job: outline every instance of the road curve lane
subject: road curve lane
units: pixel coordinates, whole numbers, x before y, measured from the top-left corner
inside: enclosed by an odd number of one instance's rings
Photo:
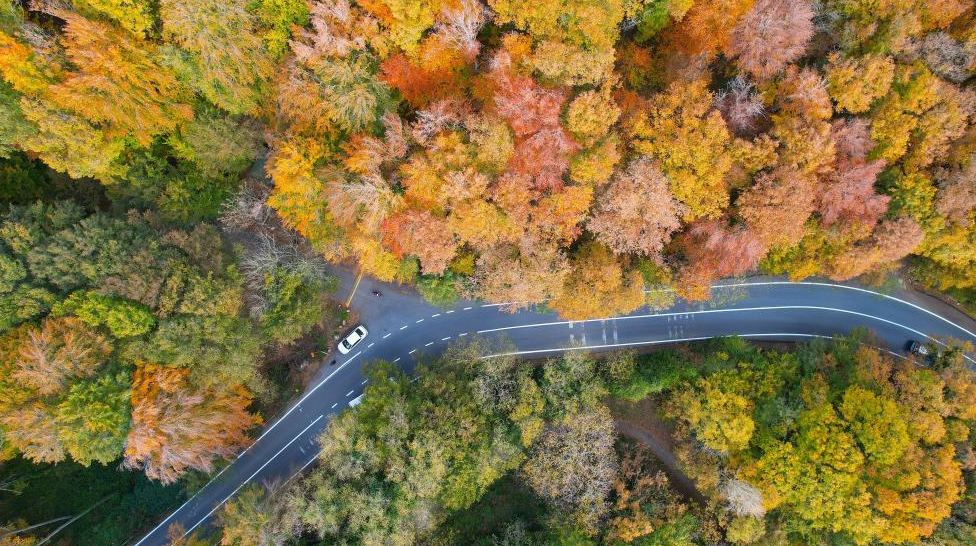
[[[396,363],[409,372],[421,355],[438,353],[455,341],[471,335],[511,339],[517,354],[538,358],[569,349],[597,351],[698,340],[730,335],[769,340],[808,340],[814,337],[833,337],[863,326],[874,331],[880,344],[899,354],[910,340],[937,341],[947,336],[976,343],[976,320],[935,298],[914,292],[898,291],[882,294],[857,285],[813,281],[794,283],[775,278],[758,278],[747,281],[722,283],[713,289],[713,302],[701,303],[676,302],[670,309],[656,312],[645,309],[625,316],[569,322],[551,313],[537,313],[527,310],[508,314],[500,306],[461,301],[453,310],[433,308],[415,296],[368,280],[370,287],[385,288],[384,298],[357,297],[354,302],[371,334],[355,353],[339,360],[336,366],[324,366],[316,380],[288,410],[264,429],[257,440],[188,501],[130,546],[166,546],[169,525],[177,523],[189,532],[206,528],[219,508],[241,488],[250,483],[266,484],[285,481],[313,463],[317,450],[315,439],[335,414],[345,409],[366,387],[361,371],[361,363],[380,358]]]

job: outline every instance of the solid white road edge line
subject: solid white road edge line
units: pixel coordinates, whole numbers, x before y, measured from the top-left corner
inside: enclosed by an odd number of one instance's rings
[[[711,289],[731,287],[763,286],[778,285],[803,285],[820,286],[851,290],[882,297],[894,301],[898,302],[930,315],[958,329],[976,339],[976,334],[940,315],[911,302],[890,295],[859,287],[832,283],[812,281],[800,281],[796,282],[788,281],[761,281],[759,282],[751,282],[735,283],[713,286]]]
[[[237,493],[242,487],[248,483],[269,464],[279,455],[320,420],[324,417],[324,414],[316,418],[297,435],[269,459],[249,477],[243,482],[229,495],[225,499],[219,503],[205,516],[184,533],[183,537],[189,536],[196,528],[213,514],[217,510]]]
[[[670,317],[694,314],[712,314],[778,310],[815,310],[839,312],[856,315],[877,320],[901,327],[918,334],[928,337],[924,334],[908,327],[882,318],[854,311],[818,306],[763,306],[759,307],[719,309],[713,309],[694,311],[666,313],[658,313],[612,317],[571,321],[555,321],[479,330],[475,333],[481,334],[498,332],[502,331],[569,324],[576,322],[597,322],[610,319],[621,321],[662,317]]]
[[[161,522],[146,534],[137,542],[131,546],[138,546],[167,523],[177,514],[191,502],[204,490],[238,459],[249,451],[250,448],[257,443],[309,397],[313,393],[347,365],[361,354],[361,351],[355,354],[344,362],[335,370],[311,389],[304,395],[271,425],[253,442],[224,467],[219,473],[212,478],[195,494],[188,499]]]
[[[841,284],[811,281],[760,281],[714,285],[711,289],[756,286],[795,285],[807,285],[828,287],[855,291],[873,295],[901,303],[930,315],[954,327],[976,339],[976,334],[948,319],[936,313],[918,305],[893,296],[868,289]],[[314,387],[283,415],[277,420],[254,442],[238,455],[238,458],[246,453],[253,445],[259,441],[311,394],[348,363],[361,354],[359,352],[345,362],[331,374]],[[138,546],[147,538],[168,522],[197,496],[195,494],[132,546]],[[478,333],[485,333],[502,330],[526,327],[543,326],[549,324],[560,324],[564,322],[556,322],[512,327],[500,329],[479,331]],[[657,314],[627,317],[611,317],[616,319],[645,318],[649,316],[669,316],[666,314]],[[220,476],[231,464],[228,464],[203,487],[201,491]],[[486,304],[481,307],[495,307],[505,305],[509,305],[513,303],[501,303],[499,304]],[[673,288],[662,290],[650,290],[645,292],[674,292]],[[470,310],[474,307],[468,306],[461,310]],[[405,330],[409,326],[403,325],[399,330]],[[681,315],[686,313],[671,313],[670,315]],[[932,337],[923,334],[928,340]],[[608,320],[606,319],[592,319],[593,320]],[[873,318],[878,318],[868,315],[864,315]],[[904,326],[892,323],[900,327]]]
[[[282,486],[286,485],[293,479],[297,476],[301,474],[306,468],[316,461],[318,457],[318,452],[311,460],[306,463],[287,479],[283,483],[282,481]]]
[[[819,306],[765,306],[761,307],[705,310],[669,313],[662,313],[613,317],[616,320],[629,320],[646,318],[663,317],[697,314],[710,314],[773,310],[813,310],[835,312],[854,315],[883,322],[906,330],[920,336],[933,341],[943,346],[947,346],[944,342],[912,328],[893,321],[872,315],[855,311]],[[551,322],[481,330],[476,333],[489,333],[501,331],[546,326],[555,326],[569,323],[573,321],[553,321]],[[595,322],[607,319],[588,319],[575,322]],[[966,355],[962,355],[971,362],[976,363],[974,359]],[[729,334],[744,337],[744,334]]]
[[[359,351],[343,363],[325,378],[311,389],[294,405],[281,416],[252,443],[244,452],[245,453],[271,431],[299,405],[305,401],[308,397],[335,375],[341,371],[347,365],[363,353]]]
[[[834,283],[813,281],[758,281],[756,282],[748,282],[721,284],[712,285],[711,289],[730,288],[756,286],[801,286],[806,285],[827,287],[840,289],[851,290],[884,298],[906,305],[936,318],[956,328],[970,336],[976,341],[976,334],[954,322],[926,308],[900,298],[865,288]],[[480,305],[482,307],[492,307],[506,305],[515,305],[521,302],[507,302],[509,303],[489,304]],[[675,292],[675,289],[667,288],[668,289],[645,290],[645,293],[658,292]],[[472,308],[465,307],[464,311]],[[613,317],[617,318],[627,318],[625,317]]]

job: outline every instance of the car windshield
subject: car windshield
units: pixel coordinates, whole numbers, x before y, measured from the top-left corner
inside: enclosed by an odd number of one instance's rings
[[[351,348],[351,344],[346,340],[343,340],[342,343],[343,347],[348,348],[346,349]]]

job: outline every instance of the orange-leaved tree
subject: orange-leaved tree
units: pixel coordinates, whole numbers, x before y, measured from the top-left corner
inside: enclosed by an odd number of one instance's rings
[[[133,375],[132,400],[132,427],[126,442],[124,467],[144,469],[147,476],[165,483],[172,483],[189,470],[212,472],[217,458],[230,458],[249,442],[247,431],[261,422],[261,418],[246,411],[252,399],[242,387],[233,388],[229,392],[197,391],[187,382],[188,371],[180,368],[169,368],[148,364],[138,365]]]

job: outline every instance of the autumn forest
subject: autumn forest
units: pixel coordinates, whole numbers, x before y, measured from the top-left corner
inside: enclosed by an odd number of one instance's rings
[[[11,531],[99,504],[98,518],[48,545],[121,545],[201,486],[300,390],[310,355],[329,351],[349,312],[335,299],[337,263],[381,281],[411,286],[435,306],[470,298],[501,304],[503,312],[542,307],[572,321],[708,299],[720,279],[757,274],[916,286],[976,311],[976,3],[964,0],[0,0],[0,545],[39,546],[45,536]],[[637,356],[613,357],[626,370],[616,377],[591,360],[552,361],[533,372],[476,368],[470,347],[428,363],[430,370],[464,364],[455,395],[403,385],[376,395],[374,419],[391,400],[443,428],[424,456],[459,449],[458,458],[417,471],[441,488],[354,504],[350,490],[384,490],[391,474],[415,469],[390,452],[360,469],[322,467],[298,490],[271,497],[254,490],[228,506],[222,546],[461,544],[472,531],[497,544],[765,545],[964,544],[976,534],[973,439],[976,410],[962,402],[971,373],[954,360],[929,374],[841,344],[778,353],[732,345],[741,361],[727,362],[729,347],[676,355],[690,370],[642,387]],[[680,461],[718,511],[693,511],[640,448],[610,439],[613,405],[652,400],[675,430],[700,442]],[[475,530],[464,519],[491,521],[485,503],[499,495],[514,471],[530,477],[521,490],[536,518]],[[596,485],[568,501],[552,478],[584,470],[558,467],[577,446],[603,450],[587,457],[615,463],[586,469]],[[363,446],[341,443],[341,433],[375,440],[385,421],[365,425],[350,411],[330,429],[334,457],[359,460]],[[735,476],[754,483],[742,495],[764,495],[764,509],[716,508]],[[424,412],[440,406],[470,420],[471,445],[454,445],[453,428]],[[805,456],[844,494],[832,498],[797,466]],[[804,452],[823,434],[849,439],[836,453]],[[895,412],[900,423],[862,423],[869,405]],[[391,516],[346,525],[368,506],[386,506]],[[485,376],[500,391],[461,400]],[[73,480],[88,484],[75,499],[62,488]],[[729,438],[749,418],[756,433]],[[883,428],[895,436],[853,441]],[[242,527],[266,517],[278,527]],[[334,511],[317,512],[327,496]],[[907,464],[930,469],[911,476]]]

